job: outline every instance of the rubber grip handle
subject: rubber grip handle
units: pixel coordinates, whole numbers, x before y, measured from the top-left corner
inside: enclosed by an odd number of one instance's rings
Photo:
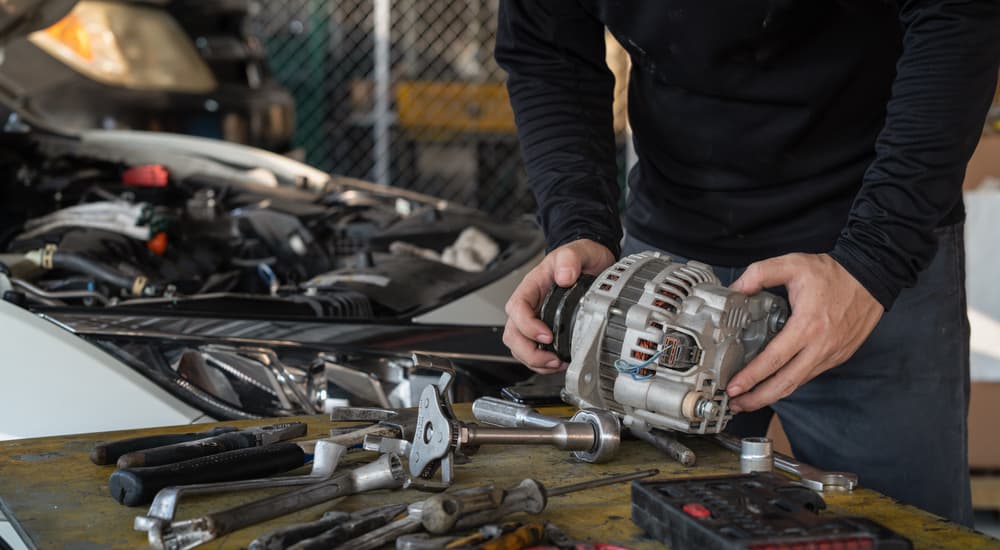
[[[141,450],[201,439],[236,431],[240,428],[225,426],[219,426],[207,431],[178,434],[167,434],[152,436],[145,436],[97,444],[91,450],[90,459],[94,464],[101,465],[113,464],[123,455]]]
[[[207,438],[199,439],[136,451],[121,456],[117,462],[118,468],[150,467],[174,463],[234,450],[258,446],[258,440],[255,434],[238,431]]]
[[[112,497],[121,504],[134,506],[151,502],[158,491],[166,487],[192,484],[262,478],[301,467],[305,462],[306,456],[300,445],[293,443],[277,443],[272,445],[235,450],[175,463],[158,466],[120,469],[112,473],[109,479],[109,489]]]

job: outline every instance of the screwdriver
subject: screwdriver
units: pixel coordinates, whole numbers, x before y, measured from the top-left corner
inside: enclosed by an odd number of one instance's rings
[[[335,550],[373,550],[401,536],[422,529],[432,534],[440,535],[459,530],[465,530],[500,521],[509,515],[521,512],[532,514],[539,514],[545,509],[549,497],[560,496],[570,493],[657,475],[660,470],[651,469],[595,479],[547,490],[540,481],[525,478],[517,486],[507,489],[499,489],[492,486],[480,486],[437,495],[410,505],[407,516],[367,534],[337,546]]]

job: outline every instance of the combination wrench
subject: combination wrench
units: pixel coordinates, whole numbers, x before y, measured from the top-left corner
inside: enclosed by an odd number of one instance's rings
[[[858,475],[848,472],[827,472],[798,461],[791,457],[774,451],[773,458],[775,467],[782,471],[799,476],[803,484],[815,491],[828,492],[850,492],[858,485]],[[729,434],[722,433],[714,436],[714,440],[722,446],[736,453],[741,453],[741,443],[739,439]]]

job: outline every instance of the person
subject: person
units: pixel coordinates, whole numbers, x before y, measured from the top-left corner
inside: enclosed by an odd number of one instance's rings
[[[611,0],[500,0],[495,58],[505,71],[527,170],[549,253],[522,281],[508,301],[504,340],[515,357],[538,373],[558,372],[567,366],[539,347],[553,337],[535,311],[552,282],[569,287],[581,273],[600,274],[623,250],[611,109],[613,78],[605,63],[605,28],[620,42],[630,55],[629,115],[638,162],[630,172],[624,215],[624,253],[653,249],[710,264],[726,285],[747,294],[773,287],[786,289],[792,313],[783,331],[727,385],[736,435],[763,435],[774,411],[779,415],[797,457],[824,469],[855,471],[863,485],[969,526],[972,518],[967,458],[968,322],[965,312],[962,184],[964,168],[978,140],[995,87],[1000,56],[1000,1],[750,0],[739,3],[667,0],[625,3]]]

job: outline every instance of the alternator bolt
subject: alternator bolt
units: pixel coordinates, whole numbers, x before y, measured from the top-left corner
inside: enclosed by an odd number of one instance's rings
[[[719,410],[719,406],[713,400],[703,399],[699,399],[696,405],[695,410],[696,415],[701,418],[710,418],[718,414]]]

